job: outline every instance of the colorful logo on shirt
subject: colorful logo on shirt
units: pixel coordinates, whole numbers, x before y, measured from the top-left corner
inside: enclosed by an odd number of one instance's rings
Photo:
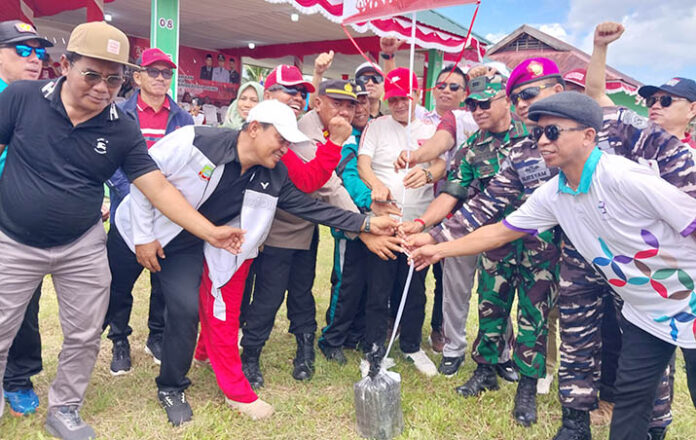
[[[211,177],[213,171],[213,167],[206,165],[198,172],[198,175],[201,179],[205,181],[209,181]]]
[[[687,323],[692,322],[691,329],[695,339],[696,339],[696,293],[692,292],[689,304],[692,313],[684,312],[677,313],[673,316],[668,316],[664,315],[654,319],[655,322],[661,323],[669,321],[670,323],[670,337],[675,341],[677,341],[679,334],[679,328],[677,327],[677,323]]]
[[[104,138],[99,138],[96,140],[96,144],[93,150],[99,154],[103,155],[107,153],[107,148],[108,142],[109,141]]]

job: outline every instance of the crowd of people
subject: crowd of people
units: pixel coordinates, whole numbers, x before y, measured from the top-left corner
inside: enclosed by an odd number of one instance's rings
[[[298,382],[311,380],[315,372],[315,345],[328,361],[346,366],[345,349],[364,352],[360,370],[394,365],[385,350],[389,336],[397,331],[401,355],[425,376],[455,376],[468,354],[466,327],[473,287],[477,286],[478,329],[470,351],[476,370],[455,392],[468,399],[499,388],[498,378],[518,383],[511,417],[527,428],[537,421],[536,395],[548,393],[556,375],[563,417],[554,440],[590,440],[592,424],[611,424],[610,439],[664,439],[671,419],[676,348],[683,352],[689,391],[696,408],[696,295],[695,291],[696,175],[689,124],[696,118],[696,81],[676,77],[659,86],[642,86],[638,92],[649,109],[649,120],[613,103],[605,90],[606,50],[625,31],[619,23],[598,24],[590,63],[580,81],[546,58],[528,58],[510,71],[482,64],[465,72],[455,64],[445,65],[436,77],[432,112],[418,105],[420,85],[415,73],[394,63],[399,41],[387,37],[380,41],[383,65],[370,61],[356,67],[352,81],[322,78],[335,59],[332,51],[316,57],[313,81],[307,81],[297,67],[279,64],[262,83],[243,82],[220,127],[201,126],[167,94],[177,65],[158,48],[146,49],[134,64],[128,62],[129,43],[125,33],[104,22],[81,23],[72,32],[56,79],[38,80],[51,42],[40,37],[32,25],[16,20],[0,23],[0,373],[4,377],[0,413],[34,414],[40,403],[30,378],[42,370],[38,310],[44,276],[52,274],[64,339],[55,378],[48,393],[47,432],[65,440],[96,438],[95,430],[79,416],[104,330],[112,344],[110,373],[116,377],[132,372],[130,342],[134,284],[145,268],[150,272],[149,334],[144,348],[158,366],[157,397],[170,423],[177,426],[192,420],[193,412],[186,396],[192,362],[210,366],[229,407],[254,420],[271,417],[275,408],[260,398],[264,385],[262,353],[284,300],[297,348],[290,373]],[[334,247],[330,304],[320,329],[313,290],[319,238],[317,224],[330,226]],[[432,265],[435,284],[428,345],[441,356],[438,366],[422,347],[426,312],[426,272]],[[137,92],[117,106],[114,99],[130,73]],[[402,291],[407,291],[402,319],[395,320]],[[110,188],[110,207],[103,207],[103,184]],[[510,316],[517,298],[517,318]]]

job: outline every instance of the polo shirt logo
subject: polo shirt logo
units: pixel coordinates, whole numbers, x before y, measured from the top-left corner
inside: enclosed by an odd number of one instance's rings
[[[98,138],[95,146],[93,150],[99,154],[103,155],[107,153],[107,148],[108,142],[109,141],[104,138]]]
[[[261,182],[260,184],[264,190],[268,187],[269,183],[270,182]]]
[[[206,181],[210,181],[213,169],[210,165],[206,165],[198,172],[198,176],[203,180]]]

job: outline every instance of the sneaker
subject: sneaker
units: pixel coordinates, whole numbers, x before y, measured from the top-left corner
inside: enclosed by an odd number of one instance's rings
[[[447,377],[451,377],[455,375],[465,359],[465,355],[462,356],[452,357],[443,356],[439,365],[438,370],[439,372]]]
[[[77,405],[58,407],[49,411],[45,425],[46,430],[53,436],[65,440],[81,440],[96,439],[96,434],[92,427],[85,423],[81,418],[79,414],[79,410]]]
[[[552,384],[554,379],[554,375],[547,373],[545,377],[538,379],[537,384],[537,394],[549,394],[550,390]]]
[[[512,361],[508,361],[503,363],[499,363],[495,365],[495,369],[498,375],[503,379],[509,382],[516,382],[519,380],[519,376],[514,367],[513,366]]]
[[[153,360],[156,365],[161,365],[162,351],[162,336],[156,336],[154,337],[148,337],[148,339],[144,350],[148,355],[152,356]]]
[[[486,364],[478,364],[478,365],[471,378],[462,385],[455,389],[457,393],[465,397],[474,397],[479,395],[485,391],[499,389],[496,373],[494,366]]]
[[[590,421],[591,425],[596,426],[608,426],[611,422],[614,407],[614,403],[609,402],[601,400],[599,402],[598,408],[590,412]]]
[[[405,353],[404,355],[407,360],[413,363],[416,369],[420,372],[429,377],[436,376],[438,373],[437,368],[433,362],[428,357],[422,349],[414,353]]]
[[[4,400],[7,400],[9,406],[9,410],[12,415],[19,417],[35,413],[37,408],[39,405],[39,399],[33,388],[29,388],[13,392],[4,390]]]
[[[437,353],[442,353],[445,344],[445,340],[443,335],[441,331],[433,329],[428,339],[433,351]]]
[[[259,398],[253,402],[249,403],[244,403],[231,400],[226,397],[225,399],[228,405],[242,414],[249,417],[253,420],[261,420],[270,417],[274,412],[273,406],[264,401]]]
[[[112,359],[110,367],[110,371],[111,375],[116,376],[127,374],[131,372],[131,365],[130,348],[128,340],[119,340],[114,342],[112,352]]]
[[[166,411],[169,422],[174,426],[179,426],[191,420],[193,415],[192,410],[186,399],[184,391],[174,391],[170,392],[158,391],[158,398],[162,406]]]

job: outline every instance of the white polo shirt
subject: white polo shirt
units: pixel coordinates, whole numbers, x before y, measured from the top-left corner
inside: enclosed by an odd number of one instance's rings
[[[506,226],[512,229],[535,234],[559,225],[585,259],[602,272],[612,287],[624,300],[623,314],[626,319],[647,332],[663,340],[685,348],[696,348],[696,295],[694,291],[696,275],[696,242],[691,234],[696,228],[696,200],[659,177],[649,168],[619,156],[604,154],[595,148],[585,165],[578,191],[573,191],[565,184],[565,176],[561,173],[535,191],[527,202],[503,221]]]
[[[395,120],[390,114],[370,121],[362,135],[359,155],[366,155],[372,158],[372,169],[377,177],[390,191],[397,204],[402,208],[403,220],[408,221],[420,217],[434,198],[433,184],[428,184],[416,189],[409,189],[406,193],[405,205],[401,207],[404,189],[403,180],[407,173],[403,169],[396,172],[393,165],[402,150],[408,149],[415,150],[434,134],[437,128],[434,124],[417,119],[413,120],[410,125],[410,144],[407,128]],[[430,162],[417,165],[428,169]]]

